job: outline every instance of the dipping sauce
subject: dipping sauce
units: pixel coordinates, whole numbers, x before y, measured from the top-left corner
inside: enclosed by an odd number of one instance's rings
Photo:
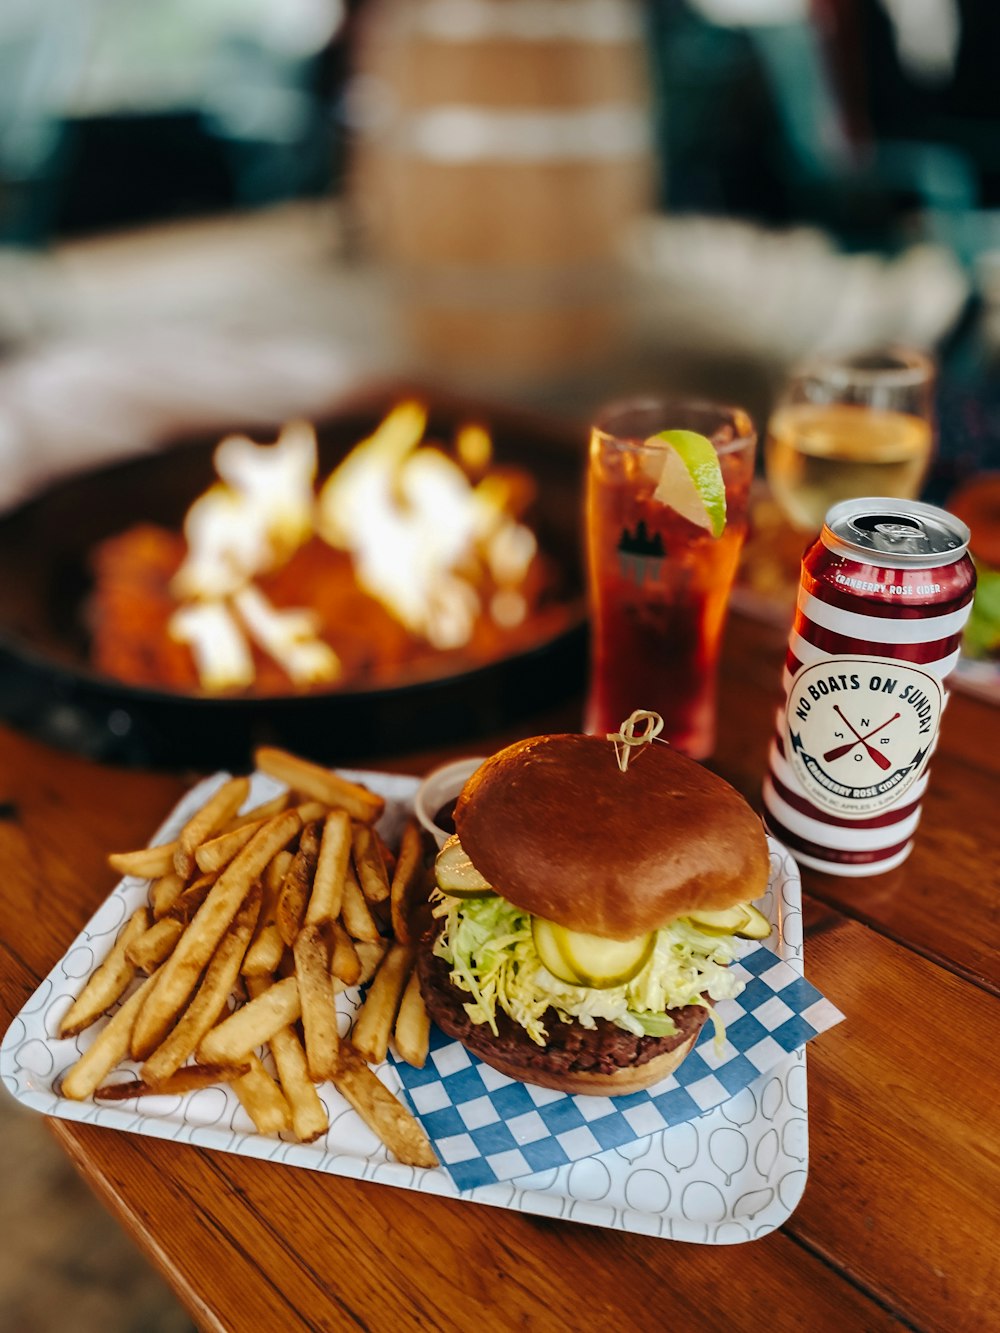
[[[450,835],[456,832],[454,817],[454,812],[457,801],[457,796],[439,808],[432,819],[435,825]]]

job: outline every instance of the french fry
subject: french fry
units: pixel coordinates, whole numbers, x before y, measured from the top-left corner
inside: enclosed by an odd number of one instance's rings
[[[294,853],[284,848],[273,857],[261,878],[263,893],[261,908],[251,943],[244,959],[242,970],[244,976],[269,977],[276,971],[281,960],[285,947],[275,922],[275,914],[284,878],[294,859]]]
[[[301,803],[295,807],[304,826],[306,824],[315,820],[322,820],[329,812],[329,807],[326,803],[316,800]]]
[[[331,965],[334,995],[349,989],[350,985],[365,985],[373,978],[389,946],[388,939],[380,938],[377,942],[361,941],[350,941],[358,958],[360,966],[360,973],[355,983],[348,983],[338,976]]]
[[[245,956],[241,970],[245,977],[270,977],[277,971],[285,951],[285,945],[276,924],[272,922],[264,928],[252,943]]]
[[[371,981],[378,969],[389,947],[389,942],[381,936],[378,941],[373,942],[365,941],[354,941],[354,947],[361,964],[361,974],[358,979],[358,985],[364,985]]]
[[[352,939],[374,942],[381,938],[378,926],[362,893],[352,870],[348,868],[344,878],[341,919],[345,928]]]
[[[172,953],[156,975],[156,984],[137,1021],[133,1041],[133,1056],[139,1059],[147,1057],[163,1040],[194,988],[201,974],[254,882],[277,851],[286,845],[299,829],[299,818],[293,811],[286,811],[270,820],[222,872]]]
[[[277,853],[269,864],[262,879],[266,894],[270,895],[270,900],[265,902],[265,911],[269,909],[273,920],[273,911],[285,876],[294,858],[294,854],[286,848]]]
[[[218,877],[215,872],[210,872],[200,876],[187,886],[179,896],[169,914],[186,924],[191,921],[205,900]]]
[[[247,824],[258,823],[269,819],[287,809],[291,799],[291,792],[285,791],[263,803],[231,818],[220,832],[224,833],[232,831]]]
[[[332,1078],[336,1068],[339,1040],[336,1011],[331,983],[329,951],[318,925],[305,925],[294,942],[293,953],[301,1003],[302,1024],[309,1075],[316,1082],[322,1082]]]
[[[219,1024],[208,1031],[199,1043],[197,1054],[199,1061],[206,1063],[234,1063],[243,1060],[256,1048],[264,1044],[280,1028],[297,1021],[301,1014],[301,1006],[298,981],[294,976],[278,982],[231,1014]]]
[[[169,913],[186,885],[184,878],[172,870],[167,874],[155,880],[150,888],[150,903],[155,921],[159,920]]]
[[[396,1019],[394,1031],[395,1046],[402,1059],[415,1068],[423,1068],[428,1053],[430,1020],[421,992],[418,973],[415,968],[411,973],[405,989]]]
[[[246,845],[266,821],[258,820],[243,824],[202,843],[194,852],[194,858],[198,868],[201,872],[220,871]]]
[[[153,1095],[181,1095],[221,1083],[229,1082],[248,1073],[251,1067],[248,1061],[237,1065],[198,1065],[188,1066],[168,1075],[161,1083],[150,1083],[140,1079],[135,1079],[107,1084],[96,1089],[94,1096],[96,1100],[119,1101]]]
[[[61,1081],[60,1094],[72,1100],[86,1100],[103,1081],[112,1068],[128,1055],[134,1025],[159,974],[155,974],[145,980],[137,990],[118,1009],[81,1057],[67,1072]]]
[[[303,827],[298,850],[283,881],[275,912],[275,920],[282,939],[287,948],[292,946],[302,924],[310,894],[320,848],[319,823],[315,821]]]
[[[285,947],[275,922],[275,913],[283,881],[294,858],[294,853],[284,848],[273,857],[261,878],[263,894],[261,907],[253,937],[242,967],[243,975],[263,977],[272,975],[278,967]]]
[[[389,1038],[413,964],[414,953],[411,947],[397,941],[389,949],[377,971],[362,1008],[354,1024],[351,1040],[356,1050],[370,1063],[379,1064],[386,1058]]]
[[[310,1078],[307,1066],[305,1052],[293,1028],[288,1026],[274,1033],[269,1042],[281,1088],[289,1105],[293,1131],[299,1140],[306,1143],[313,1141],[327,1130],[329,1124],[326,1111]],[[251,998],[255,998],[268,988],[270,981],[262,978],[250,978],[246,984]]]
[[[122,996],[135,976],[136,966],[128,957],[129,948],[149,930],[149,911],[143,907],[135,911],[118,936],[104,961],[93,972],[79,995],[67,1011],[60,1023],[59,1036],[63,1038],[75,1035],[87,1028]]]
[[[438,1160],[421,1126],[401,1103],[388,1090],[349,1042],[341,1042],[341,1058],[334,1081],[337,1088],[396,1158],[403,1164],[428,1168],[438,1166]]]
[[[236,813],[245,800],[249,792],[249,779],[245,777],[229,778],[213,793],[197,813],[191,817],[179,833],[174,858],[174,869],[187,880],[195,870],[195,850],[207,839],[222,828]]]
[[[121,875],[139,878],[158,878],[174,871],[173,859],[177,848],[177,842],[173,842],[140,849],[134,851],[109,854],[108,859],[109,866]]]
[[[307,925],[323,924],[334,921],[340,915],[344,881],[351,850],[351,819],[345,810],[330,811],[325,820],[312,888],[307,907],[305,919]]]
[[[193,1053],[201,1039],[223,1012],[240,972],[240,966],[253,931],[261,904],[261,889],[255,886],[250,891],[237,913],[232,926],[220,942],[191,1001],[180,1020],[165,1039],[146,1059],[141,1070],[142,1079],[151,1083],[161,1083],[179,1069]]]
[[[291,1111],[285,1096],[256,1055],[252,1055],[247,1058],[251,1068],[248,1073],[234,1080],[231,1085],[254,1124],[258,1132],[264,1134],[275,1134],[292,1129]]]
[[[391,884],[391,914],[392,930],[396,939],[406,944],[414,943],[411,916],[416,906],[427,897],[424,875],[424,847],[422,830],[417,822],[411,819],[407,824],[402,835],[397,863]]]
[[[130,943],[126,951],[127,960],[133,967],[148,975],[152,973],[171,953],[184,930],[184,923],[173,917],[164,917]]]
[[[314,798],[333,808],[343,808],[354,818],[365,823],[374,823],[384,811],[385,803],[383,798],[319,765],[299,758],[275,747],[259,747],[255,752],[254,759],[257,768],[286,783],[289,788]]]
[[[352,847],[355,870],[361,888],[367,900],[373,903],[385,901],[390,895],[390,883],[381,848],[381,840],[375,830],[364,824],[354,823],[352,831]]]
[[[285,949],[285,944],[275,923],[271,922],[256,936],[246,953],[241,970],[245,977],[270,977],[276,972],[281,962]]]
[[[362,964],[355,945],[345,929],[339,921],[333,921],[330,925],[332,947],[331,952],[330,971],[333,977],[343,982],[345,986],[357,985],[361,978]]]

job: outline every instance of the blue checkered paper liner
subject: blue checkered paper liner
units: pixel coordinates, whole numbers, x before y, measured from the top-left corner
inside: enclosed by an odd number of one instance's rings
[[[790,965],[762,944],[731,965],[745,985],[739,997],[720,1002],[716,1009],[727,1026],[723,1049],[716,1051],[713,1024],[707,1021],[695,1047],[674,1074],[648,1089],[618,1097],[574,1096],[513,1080],[489,1067],[432,1024],[428,1059],[419,1070],[392,1056],[406,1096],[433,1143],[440,1160],[460,1190],[495,1183],[554,1168],[624,1145],[697,1118],[734,1096],[786,1056],[841,1020],[844,1016]]]

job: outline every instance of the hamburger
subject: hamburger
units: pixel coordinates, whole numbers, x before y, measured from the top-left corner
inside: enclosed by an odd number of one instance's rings
[[[742,985],[729,969],[743,938],[766,938],[771,924],[751,903],[768,886],[769,858],[762,822],[728,783],[665,744],[643,744],[622,770],[612,739],[560,733],[515,743],[486,761],[466,783],[454,808],[455,833],[436,858],[432,926],[422,939],[417,968],[427,1009],[440,1028],[505,1075],[571,1093],[617,1095],[636,1091],[665,1079],[690,1052],[706,1020],[721,1028],[713,1002],[739,994]]]

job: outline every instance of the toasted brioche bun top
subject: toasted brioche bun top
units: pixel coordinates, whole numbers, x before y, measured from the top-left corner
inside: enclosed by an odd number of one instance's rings
[[[458,836],[471,861],[498,893],[520,908],[575,930],[623,940],[653,930],[692,910],[720,910],[761,895],[768,883],[769,855],[761,821],[731,785],[664,743],[646,744],[633,753],[625,773],[619,770],[614,743],[597,736],[558,734],[517,742],[486,761],[469,780],[458,799],[454,817]]]

